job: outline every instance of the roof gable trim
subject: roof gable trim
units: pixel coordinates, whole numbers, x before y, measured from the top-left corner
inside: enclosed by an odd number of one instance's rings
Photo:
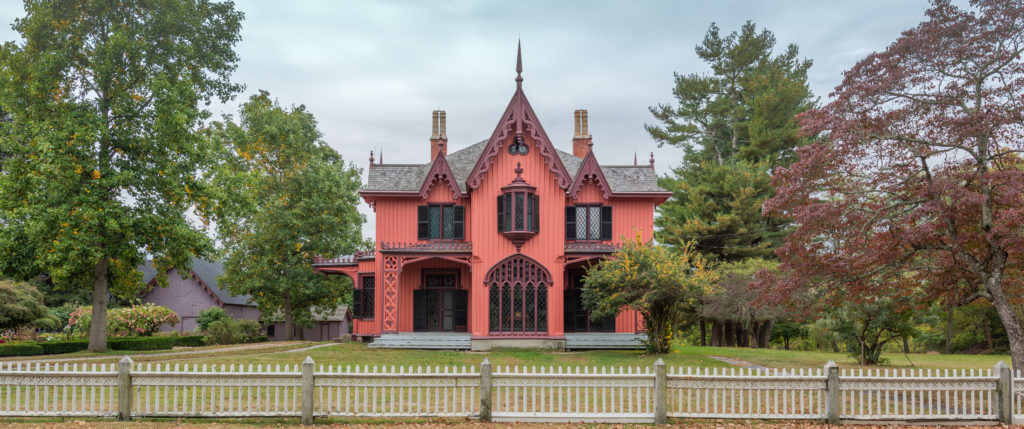
[[[573,183],[569,188],[569,196],[573,199],[577,199],[578,194],[585,184],[589,182],[595,183],[603,192],[603,198],[607,200],[611,197],[611,188],[603,172],[594,155],[593,150],[590,150],[583,160],[575,179]]]
[[[448,184],[453,200],[458,200],[462,193],[457,184],[455,176],[446,160],[444,153],[439,153],[433,162],[420,188],[419,192],[420,198],[427,199],[431,188],[442,181]]]
[[[568,189],[571,184],[571,177],[558,156],[556,151],[539,122],[522,89],[518,87],[473,169],[467,178],[466,183],[467,189],[476,189],[481,185],[484,175],[495,162],[495,158],[501,151],[504,141],[508,139],[510,135],[521,136],[528,134],[537,144],[537,151],[544,159],[561,189]]]

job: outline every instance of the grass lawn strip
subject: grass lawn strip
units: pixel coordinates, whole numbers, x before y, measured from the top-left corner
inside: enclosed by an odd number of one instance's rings
[[[7,357],[0,360],[5,361],[54,363],[115,363],[124,356],[129,356],[136,361],[157,361],[178,356],[187,356],[197,359],[227,355],[236,355],[243,356],[253,354],[281,352],[307,348],[325,343],[301,341],[283,342],[193,347],[176,347],[170,351],[164,350],[136,351],[127,351],[109,350],[99,353],[84,351],[58,355],[46,355],[19,357]]]

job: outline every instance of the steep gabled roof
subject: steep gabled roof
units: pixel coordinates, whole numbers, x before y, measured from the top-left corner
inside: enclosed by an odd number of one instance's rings
[[[590,150],[584,158],[572,184],[567,191],[571,198],[576,199],[579,192],[587,182],[595,183],[603,192],[603,198],[606,199],[610,198],[612,190],[600,166],[597,162],[592,149]]]
[[[217,279],[223,272],[223,264],[219,262],[212,262],[197,258],[192,258],[191,262],[192,268],[192,272],[210,291],[214,293],[219,300],[225,304],[251,306],[250,295],[242,295],[236,296],[223,289],[218,286]],[[143,274],[143,283],[148,284],[156,277],[156,271],[152,264],[152,261],[147,260],[145,264],[139,267]]]
[[[536,144],[538,153],[543,157],[550,170],[554,175],[560,188],[566,189],[570,186],[572,178],[542,127],[524,93],[521,87],[521,82],[517,82],[517,89],[488,141],[480,157],[466,181],[466,186],[471,189],[479,188],[484,175],[494,163],[494,159],[502,149],[504,142],[512,135],[529,135]]]
[[[444,153],[438,153],[424,179],[419,192],[420,196],[424,199],[428,198],[430,189],[436,184],[443,182],[448,186],[452,193],[452,199],[457,200],[463,194],[457,183],[455,176],[446,160]]]

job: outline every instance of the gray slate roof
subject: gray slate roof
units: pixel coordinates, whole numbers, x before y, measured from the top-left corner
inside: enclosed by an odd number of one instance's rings
[[[224,304],[249,306],[254,305],[250,301],[250,295],[242,295],[238,296],[232,295],[226,290],[219,288],[217,281],[217,277],[223,273],[223,264],[219,262],[212,262],[197,258],[192,258],[191,262],[192,270],[217,296]],[[148,284],[156,275],[156,270],[152,265],[152,261],[147,261],[140,269],[143,273],[143,283]]]
[[[369,169],[367,182],[362,191],[385,192],[418,192],[430,169],[431,163],[425,164],[378,164]],[[613,192],[666,192],[666,190],[658,186],[656,173],[647,166],[600,166]],[[446,159],[457,181],[461,191],[466,192],[466,180],[486,146],[487,139],[447,155]],[[571,176],[575,179],[583,160],[575,155],[556,149],[557,154]]]

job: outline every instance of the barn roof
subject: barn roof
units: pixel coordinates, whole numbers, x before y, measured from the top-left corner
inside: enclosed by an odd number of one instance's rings
[[[251,306],[256,304],[250,303],[250,295],[233,295],[229,292],[219,287],[217,279],[223,272],[223,264],[219,262],[212,262],[197,258],[191,258],[192,272],[215,294],[220,301],[227,305],[236,305]],[[156,275],[156,270],[152,265],[152,261],[147,260],[145,264],[139,267],[143,274],[143,283],[148,284]]]

